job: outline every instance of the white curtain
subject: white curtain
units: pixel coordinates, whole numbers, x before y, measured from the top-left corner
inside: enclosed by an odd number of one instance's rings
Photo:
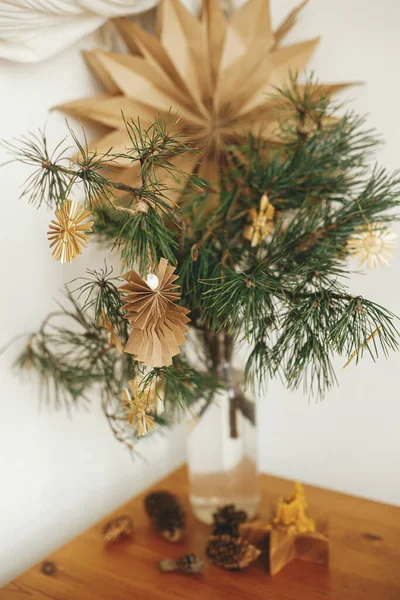
[[[41,60],[58,52],[87,34],[92,32],[102,26],[109,18],[140,13],[151,8],[156,4],[158,0],[0,0],[0,58],[22,62],[33,62]],[[188,5],[197,4],[192,0],[187,0]]]

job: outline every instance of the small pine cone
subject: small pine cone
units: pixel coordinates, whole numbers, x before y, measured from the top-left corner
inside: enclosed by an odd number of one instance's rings
[[[128,536],[132,533],[133,529],[133,524],[131,519],[127,516],[121,516],[112,520],[104,526],[103,534],[104,538],[107,543],[114,542],[124,537]]]
[[[202,573],[204,569],[204,562],[194,554],[190,553],[182,556],[176,560],[174,559],[165,559],[159,562],[159,566],[160,570],[164,572],[179,571],[186,574],[195,574]]]
[[[204,569],[204,562],[193,553],[192,553],[181,556],[177,561],[178,568],[182,571],[189,574],[201,573]]]
[[[240,570],[246,568],[249,564],[257,559],[261,552],[259,549],[240,538],[235,538],[228,535],[222,535],[220,536],[211,536],[206,547],[206,555],[215,565],[230,570]]]
[[[239,511],[235,510],[235,506],[232,504],[223,507],[213,514],[214,522],[214,527],[212,533],[213,536],[228,535],[232,537],[239,537],[239,525],[247,521],[248,517],[246,511]]]
[[[145,508],[147,513],[151,519],[156,529],[162,536],[166,540],[170,542],[177,542],[183,537],[185,530],[185,517],[177,498],[171,493],[164,491],[150,493],[145,499]]]

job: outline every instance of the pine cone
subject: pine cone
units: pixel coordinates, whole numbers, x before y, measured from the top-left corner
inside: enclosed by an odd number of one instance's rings
[[[230,570],[240,570],[246,568],[249,564],[257,559],[261,552],[254,546],[241,539],[227,535],[211,536],[206,547],[206,555],[215,565]]]
[[[159,567],[161,571],[166,572],[176,571],[180,571],[186,574],[195,574],[202,573],[204,569],[204,562],[194,554],[190,553],[182,556],[176,560],[174,559],[165,559],[159,562]]]
[[[246,511],[236,511],[235,506],[232,504],[223,507],[213,514],[214,522],[214,527],[212,533],[213,536],[228,535],[232,537],[239,537],[239,525],[247,521],[248,517]]]
[[[203,572],[204,568],[204,562],[193,553],[192,553],[181,556],[177,561],[177,565],[179,569],[186,573],[198,573]]]
[[[158,491],[150,494],[145,498],[145,508],[155,527],[165,540],[172,542],[177,542],[183,537],[185,530],[185,516],[176,497],[172,494],[166,491]]]
[[[103,535],[106,542],[114,542],[124,537],[128,536],[132,533],[133,529],[133,524],[131,519],[127,516],[121,516],[112,520],[104,526]]]

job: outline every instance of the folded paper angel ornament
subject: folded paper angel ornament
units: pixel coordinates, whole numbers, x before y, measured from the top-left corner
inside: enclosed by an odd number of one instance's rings
[[[169,265],[167,260],[162,258],[159,263],[157,276],[144,280],[133,270],[124,275],[127,283],[119,289],[125,301],[124,309],[126,318],[129,322],[132,330],[125,348],[125,352],[132,354],[136,360],[150,367],[161,367],[172,365],[172,357],[180,353],[180,346],[186,342],[187,324],[190,320],[186,315],[190,312],[185,308],[176,304],[180,297],[179,286],[174,282],[179,278],[174,273],[175,267]]]

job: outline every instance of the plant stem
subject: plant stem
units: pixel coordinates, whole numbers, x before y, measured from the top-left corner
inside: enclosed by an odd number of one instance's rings
[[[237,414],[237,410],[236,395],[229,398],[229,412],[230,434],[231,439],[237,439],[239,436],[238,431]]]
[[[230,438],[235,439],[239,438],[238,423],[238,412],[239,410],[254,426],[256,422],[255,413],[255,408],[252,402],[247,399],[234,383],[231,364],[234,346],[234,338],[226,330],[218,332],[212,332],[209,330],[203,330],[205,344],[206,354],[209,361],[211,370],[222,380],[226,387],[229,397],[229,418]]]
[[[107,185],[114,189],[133,194],[136,201],[140,200],[145,203],[149,208],[153,204],[145,198],[143,198],[141,193],[142,189],[118,182],[115,182],[111,180],[107,180]],[[45,167],[51,169],[52,169],[82,180],[86,179],[84,173],[86,172],[67,168],[59,165],[50,165]],[[116,204],[111,198],[108,198],[114,209],[119,212],[134,215],[138,214],[136,210]]]
[[[111,181],[112,180],[107,180],[107,184],[115,189],[122,191],[130,192],[134,194],[135,196],[140,195],[141,188],[137,188],[123,183]],[[84,171],[79,171],[58,165],[50,165],[48,168],[57,170],[65,174],[78,177],[83,180],[85,177]]]

